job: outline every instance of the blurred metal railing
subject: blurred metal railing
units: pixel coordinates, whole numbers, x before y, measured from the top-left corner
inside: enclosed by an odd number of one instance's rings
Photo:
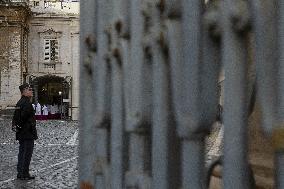
[[[256,90],[263,114],[263,131],[274,140],[276,159],[276,188],[284,188],[284,80],[284,0],[253,0],[249,1],[235,0],[212,0],[206,3],[199,0],[106,0],[102,1],[86,0],[81,2],[81,31],[80,132],[79,163],[79,188],[112,188],[171,189],[175,188],[192,189],[206,188],[205,147],[205,138],[210,132],[212,124],[216,121],[218,106],[218,79],[221,69],[225,70],[224,93],[224,153],[223,187],[227,189],[240,189],[251,188],[248,160],[248,118],[252,83],[256,83]],[[254,60],[256,67],[256,81],[248,80],[250,53],[254,52]]]

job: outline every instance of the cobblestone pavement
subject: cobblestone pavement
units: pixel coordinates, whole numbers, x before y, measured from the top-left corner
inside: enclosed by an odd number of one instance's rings
[[[36,142],[30,169],[31,173],[36,176],[36,179],[31,181],[21,181],[16,179],[16,169],[18,149],[18,143],[15,139],[15,134],[11,129],[11,120],[6,119],[4,120],[0,120],[0,189],[70,189],[77,188],[77,178],[78,174],[77,167],[78,154],[77,156],[78,138],[78,123],[76,122],[54,120],[52,121],[37,121],[37,127],[39,138]],[[206,147],[206,157],[207,163],[211,162],[213,157],[220,155],[220,143],[222,139],[219,136],[220,126],[215,126],[211,135],[207,138]]]
[[[18,149],[18,143],[15,139],[15,134],[11,129],[10,119],[0,120],[0,189],[68,189],[77,188],[77,179],[78,173],[77,168],[77,161],[78,157],[77,153],[78,141],[78,123],[71,121],[62,121],[58,120],[46,121],[37,121],[37,127],[39,138],[36,142],[30,168],[31,174],[35,175],[37,179],[30,181],[21,181],[16,179],[16,169]]]

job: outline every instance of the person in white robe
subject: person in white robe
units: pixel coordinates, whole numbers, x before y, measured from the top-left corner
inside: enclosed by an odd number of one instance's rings
[[[56,105],[55,103],[54,108],[56,114],[59,113],[59,108],[57,104]]]
[[[51,114],[55,114],[56,113],[55,110],[55,105],[54,104],[50,106],[50,112]]]
[[[47,110],[50,114],[51,110],[51,105],[49,103],[47,106]]]
[[[41,115],[41,107],[40,103],[37,103],[36,108],[36,115]]]
[[[48,109],[46,105],[45,105],[42,107],[43,115],[48,115]]]

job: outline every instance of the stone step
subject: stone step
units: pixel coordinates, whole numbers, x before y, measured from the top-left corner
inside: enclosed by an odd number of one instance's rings
[[[269,157],[271,156],[262,155],[260,156],[257,155],[250,159],[250,163],[254,172],[254,177],[256,185],[256,189],[273,189],[274,187],[274,172],[273,163]],[[216,166],[212,173],[212,175],[209,189],[222,189],[222,167],[220,166]]]
[[[254,176],[256,184],[256,188],[254,189],[274,189],[274,180],[271,178],[262,177],[257,175]],[[212,175],[210,184],[209,189],[222,189],[222,178],[217,176],[218,177]]]
[[[269,178],[256,175],[254,175],[256,184],[256,189],[272,189],[276,188],[274,186],[274,182],[273,178]]]
[[[253,154],[250,158],[250,163],[254,172],[255,175],[267,178],[273,178],[274,176],[274,167],[273,156],[270,154],[261,154],[255,153],[257,154]]]

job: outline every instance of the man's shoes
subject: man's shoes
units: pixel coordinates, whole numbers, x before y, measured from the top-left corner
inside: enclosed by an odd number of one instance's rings
[[[22,180],[30,180],[35,179],[35,176],[30,175],[26,176],[21,176],[17,175],[17,179]]]

